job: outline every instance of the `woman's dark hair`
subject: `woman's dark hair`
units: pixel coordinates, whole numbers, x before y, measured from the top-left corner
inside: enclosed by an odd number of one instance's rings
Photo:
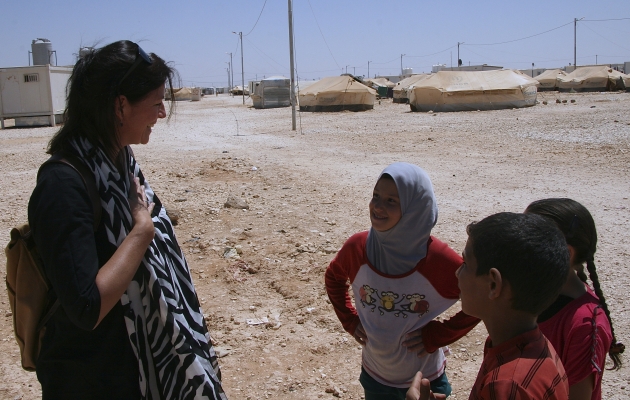
[[[52,154],[65,149],[70,139],[82,137],[88,139],[93,146],[102,148],[111,158],[121,148],[117,132],[116,98],[123,94],[132,105],[141,101],[151,92],[167,82],[171,92],[177,72],[154,53],[150,53],[151,63],[143,61],[132,68],[137,59],[141,57],[138,44],[130,41],[118,41],[82,55],[75,65],[68,83],[64,125],[53,137],[49,143],[48,153]],[[174,110],[174,100],[170,99],[169,120]]]
[[[607,317],[611,327],[612,335],[612,341],[609,355],[613,363],[612,369],[621,369],[622,362],[620,356],[625,350],[623,343],[617,342],[609,310],[599,282],[594,260],[594,254],[596,250],[597,236],[595,224],[592,216],[588,210],[578,202],[568,198],[551,198],[536,201],[530,204],[524,212],[528,213],[537,214],[548,218],[555,222],[565,236],[568,245],[572,246],[575,250],[574,263],[584,264],[585,263],[596,294]],[[587,282],[587,277],[583,270],[578,270],[577,275],[583,282]]]

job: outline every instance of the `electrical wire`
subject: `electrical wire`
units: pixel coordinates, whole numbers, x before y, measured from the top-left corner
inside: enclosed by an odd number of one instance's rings
[[[243,36],[248,36],[255,28],[264,10],[265,6],[267,2],[267,0],[265,0],[265,1],[262,8],[260,13],[256,21],[256,22],[250,31],[246,34]]]
[[[396,61],[400,60],[399,59],[399,57],[396,57],[396,58],[389,61],[383,62],[371,62],[371,64],[386,64]]]
[[[233,54],[235,54],[236,55],[238,51],[240,45],[240,41],[238,37],[236,40],[236,49],[235,49]]]
[[[341,68],[335,58],[324,36],[320,26],[314,13],[310,0],[307,0],[309,5],[309,7],[315,20],[316,24],[325,43],[328,49],[331,56],[335,62],[338,68]]]
[[[420,58],[432,56],[438,54],[443,53],[457,46],[455,45],[452,46],[441,51],[430,54],[419,56],[405,55],[405,57]]]
[[[279,63],[272,58],[266,54],[256,46],[253,43],[253,42],[248,39],[246,39],[250,45],[256,49],[259,53],[266,57],[277,65],[281,67],[285,72],[286,70],[286,66]]]
[[[471,43],[462,43],[459,45],[474,46],[487,46],[503,44],[511,43],[527,39],[545,34],[569,25],[574,23],[574,21],[570,22],[562,25],[552,29],[539,33],[518,39],[511,40],[502,42],[492,43],[483,43],[479,44]]]
[[[612,21],[626,20],[630,20],[630,18],[616,18],[612,19],[606,19],[588,20],[584,19],[581,21],[595,22]]]
[[[581,25],[587,28],[592,32],[611,43],[627,51],[630,51],[630,49],[624,47],[617,43],[616,43],[600,34],[588,26],[588,24],[583,24]]]

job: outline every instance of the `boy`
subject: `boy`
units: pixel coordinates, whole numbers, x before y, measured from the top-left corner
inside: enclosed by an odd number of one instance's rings
[[[484,360],[468,399],[568,399],[568,380],[564,369],[554,349],[536,326],[537,315],[544,310],[554,301],[567,277],[569,269],[569,254],[564,236],[552,223],[537,215],[529,214],[499,213],[469,225],[467,231],[469,236],[463,255],[464,262],[457,271],[463,313],[482,319],[489,333],[484,350]],[[433,395],[419,372],[407,394],[407,400],[428,399]],[[444,398],[438,394],[434,398]]]

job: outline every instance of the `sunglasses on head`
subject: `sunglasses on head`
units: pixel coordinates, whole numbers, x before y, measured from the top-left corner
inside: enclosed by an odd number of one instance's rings
[[[149,65],[150,65],[154,62],[149,55],[137,44],[137,51],[135,61],[127,71],[120,81],[119,85],[137,68],[140,63],[144,61]]]

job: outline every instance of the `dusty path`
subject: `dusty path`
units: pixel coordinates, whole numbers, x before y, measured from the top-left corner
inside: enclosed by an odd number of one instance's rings
[[[408,107],[384,101],[371,111],[359,113],[301,113],[297,133],[290,130],[290,109],[256,110],[242,106],[240,98],[208,97],[197,103],[179,103],[177,116],[169,125],[161,121],[155,128],[150,144],[133,148],[145,175],[168,209],[179,213],[178,238],[186,253],[216,346],[228,355],[220,359],[226,391],[231,399],[288,398],[331,398],[335,389],[345,398],[359,399],[363,392],[357,380],[360,367],[360,351],[357,344],[341,328],[324,293],[323,272],[336,251],[351,234],[369,228],[367,205],[375,178],[386,165],[394,161],[409,161],[424,167],[432,177],[441,214],[433,233],[460,252],[466,242],[465,225],[497,211],[522,211],[531,200],[553,196],[569,196],[583,203],[593,213],[600,233],[596,263],[619,338],[629,344],[629,301],[625,295],[630,282],[624,267],[630,256],[630,183],[630,93],[572,94],[547,93],[538,97],[550,102],[526,109],[442,114],[410,113]],[[26,219],[26,209],[38,165],[45,160],[44,148],[54,128],[8,129],[0,132],[0,228],[6,243],[10,228]],[[0,399],[39,398],[41,393],[35,374],[21,371],[5,291],[0,292]],[[454,390],[453,399],[466,399],[481,360],[485,329],[481,326],[452,347],[448,371]],[[623,399],[630,397],[630,368],[604,373],[604,398]],[[248,211],[223,208],[229,193],[248,201]],[[240,259],[223,257],[226,248],[239,249]],[[268,324],[250,325],[267,317]],[[569,100],[566,104],[554,102],[556,98]]]

